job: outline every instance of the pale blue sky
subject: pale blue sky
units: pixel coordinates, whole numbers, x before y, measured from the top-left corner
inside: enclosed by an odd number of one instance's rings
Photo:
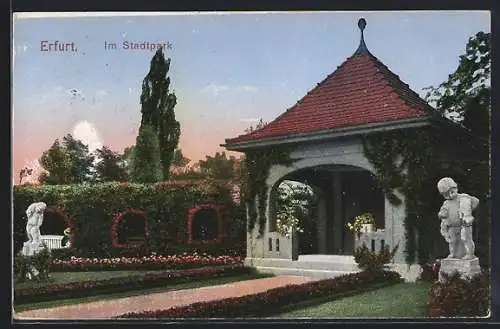
[[[358,19],[363,16],[367,21],[365,40],[370,51],[414,90],[422,95],[422,87],[440,84],[455,68],[469,38],[479,31],[490,32],[490,17],[488,12],[333,12],[329,13],[298,13],[154,16],[134,17],[14,18],[14,169],[18,171],[21,166],[39,157],[42,151],[48,148],[54,139],[72,131],[79,122],[86,121],[96,130],[100,142],[118,150],[134,143],[140,119],[139,95],[141,82],[148,70],[152,52],[137,50],[104,50],[104,42],[141,41],[170,42],[174,47],[165,54],[172,59],[170,75],[178,101],[176,113],[182,129],[181,146],[187,156],[195,160],[219,150],[225,138],[234,137],[259,118],[270,121],[283,112],[335,69],[356,50],[359,43]],[[75,53],[40,52],[41,40],[73,41],[78,49]],[[68,93],[75,88],[78,94]]]

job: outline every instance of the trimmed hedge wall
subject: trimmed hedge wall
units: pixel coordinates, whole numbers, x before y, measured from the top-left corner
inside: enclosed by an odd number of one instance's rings
[[[172,246],[187,244],[187,218],[189,209],[201,204],[213,203],[225,208],[231,228],[229,236],[235,240],[239,239],[240,231],[246,229],[239,217],[242,212],[232,199],[231,191],[225,183],[209,180],[201,181],[176,181],[151,184],[112,183],[68,185],[14,186],[14,252],[17,253],[26,239],[25,226],[27,220],[25,211],[32,202],[44,202],[53,209],[58,209],[66,215],[73,234],[72,249],[67,252],[80,257],[112,257],[126,254],[139,255],[153,251],[163,254],[172,254],[169,250]],[[112,248],[111,233],[111,224],[115,215],[127,209],[135,209],[143,211],[147,214],[149,233],[147,245],[141,249],[124,250]]]

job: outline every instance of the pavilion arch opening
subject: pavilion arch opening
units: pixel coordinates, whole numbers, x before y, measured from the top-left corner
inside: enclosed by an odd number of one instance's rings
[[[311,200],[307,220],[302,223],[304,232],[298,232],[297,236],[299,249],[298,254],[321,254],[354,255],[355,234],[347,229],[347,223],[352,221],[355,217],[364,213],[371,213],[375,221],[374,228],[379,229],[385,229],[385,198],[382,191],[378,186],[375,176],[370,171],[354,166],[332,164],[300,169],[286,175],[273,185],[270,194],[268,232],[277,232],[280,210],[283,206],[283,189],[292,182],[295,186],[306,186],[311,196]]]
[[[297,220],[297,230],[299,245],[298,243],[299,252],[303,254],[310,254],[317,253],[316,224],[318,199],[318,190],[314,187],[304,182],[293,180],[283,179],[273,186],[272,193],[273,201],[270,206],[270,211],[272,220],[269,223],[269,232],[277,232],[284,233],[290,225],[293,220]],[[276,242],[277,246],[280,243]]]

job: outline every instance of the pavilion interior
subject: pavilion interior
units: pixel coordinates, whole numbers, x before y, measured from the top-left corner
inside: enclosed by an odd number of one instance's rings
[[[276,204],[274,191],[283,180],[299,182],[310,186],[316,197],[316,204],[310,206],[315,208],[313,218],[304,223],[300,223],[305,232],[298,234],[299,254],[353,255],[354,247],[354,234],[347,229],[347,223],[359,215],[368,212],[374,216],[376,229],[385,229],[384,206],[385,200],[382,191],[378,187],[374,176],[368,171],[354,166],[338,165],[328,165],[302,169],[287,175],[274,186],[271,193],[270,221],[269,232],[276,231],[276,219],[275,212]]]

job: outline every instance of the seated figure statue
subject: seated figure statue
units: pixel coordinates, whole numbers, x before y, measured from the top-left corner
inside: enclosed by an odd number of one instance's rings
[[[472,226],[474,219],[471,212],[478,206],[479,201],[476,197],[463,193],[458,193],[458,187],[454,180],[448,177],[440,179],[437,185],[438,190],[445,200],[437,216],[441,219],[441,234],[449,245],[449,254],[447,258],[454,258],[471,259],[475,258],[475,247],[472,234]],[[461,246],[465,247],[465,254],[462,256]]]

